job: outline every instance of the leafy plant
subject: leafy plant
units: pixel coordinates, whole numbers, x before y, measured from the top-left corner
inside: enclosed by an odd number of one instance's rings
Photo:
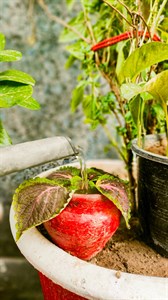
[[[32,97],[33,91],[33,87],[36,81],[29,75],[19,70],[10,69],[0,73],[0,108],[2,109],[6,108],[6,109],[16,105],[21,106],[25,108],[35,110],[40,108],[39,103]],[[8,62],[21,60],[22,56],[21,52],[13,50],[5,50],[5,36],[0,32],[0,62]],[[0,146],[6,146],[11,144],[11,139],[8,134],[2,123],[1,117],[0,119]]]
[[[27,180],[20,185],[15,192],[13,199],[13,205],[15,213],[17,233],[16,234],[16,239],[19,239],[24,231],[30,228],[41,224],[51,219],[60,214],[61,211],[64,210],[70,201],[74,193],[99,194],[103,195],[113,202],[116,207],[120,210],[126,222],[127,227],[129,227],[130,209],[131,203],[129,200],[129,193],[128,182],[120,179],[116,176],[104,172],[104,171],[95,168],[91,168],[84,170],[86,171],[85,182],[81,173],[81,170],[75,167],[63,167],[49,175],[48,178],[36,178]]]
[[[132,197],[135,202],[135,182],[132,168],[133,154],[131,148],[131,140],[138,136],[139,142],[141,137],[147,132],[159,132],[163,131],[168,132],[167,101],[168,90],[167,81],[167,66],[166,62],[168,58],[168,34],[166,24],[168,17],[167,0],[162,1],[150,0],[137,1],[103,0],[105,1],[97,0],[66,1],[67,7],[71,9],[77,6],[79,9],[67,23],[63,20],[53,14],[43,0],[38,0],[38,3],[49,18],[63,25],[64,29],[60,37],[60,42],[68,44],[66,48],[70,55],[66,64],[66,68],[71,67],[74,62],[78,62],[80,73],[77,78],[77,84],[72,93],[71,108],[74,113],[81,104],[85,118],[85,122],[90,124],[91,128],[94,129],[98,126],[102,126],[109,140],[109,146],[116,148],[117,152],[124,161],[127,167]],[[158,108],[152,116],[156,122],[150,122],[150,126],[146,121],[154,107]],[[156,111],[160,111],[158,115]]]

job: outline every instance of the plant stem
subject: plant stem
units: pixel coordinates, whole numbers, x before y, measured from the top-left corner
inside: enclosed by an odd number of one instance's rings
[[[154,21],[151,27],[151,32],[153,36],[154,31],[155,32],[159,22],[160,17],[164,8],[167,3],[167,0],[163,0],[162,4],[161,4],[158,12],[155,19],[154,20]]]
[[[87,191],[88,189],[88,180],[87,173],[86,164],[83,152],[81,148],[79,147],[78,146],[79,152],[79,153],[77,157],[79,161],[81,173],[82,181],[82,190],[83,190]]]
[[[118,13],[129,25],[135,29],[136,29],[136,26],[135,26],[127,20],[123,14],[114,6],[111,4],[112,3],[106,0],[104,0],[102,1],[108,5]]]

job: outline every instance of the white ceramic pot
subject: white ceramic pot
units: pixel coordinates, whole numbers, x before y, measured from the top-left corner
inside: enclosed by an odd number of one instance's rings
[[[120,278],[117,278],[116,270],[112,270],[97,266],[79,259],[70,255],[46,239],[35,227],[25,232],[21,237],[17,243],[17,245],[21,252],[34,268],[42,273],[55,283],[68,290],[87,299],[108,300],[155,300],[168,300],[168,278],[164,278],[138,275],[121,272]],[[120,161],[110,161],[107,160],[103,161],[96,161],[88,162],[88,166],[93,166],[104,169],[107,171],[113,170],[116,174],[121,172],[123,169],[123,163]],[[15,224],[13,208],[11,206],[10,217],[10,223],[13,236],[15,240]],[[44,172],[41,176],[46,176],[48,172]]]

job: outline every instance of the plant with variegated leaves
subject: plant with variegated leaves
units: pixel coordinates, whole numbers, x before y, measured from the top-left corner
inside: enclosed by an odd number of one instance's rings
[[[68,205],[72,198],[73,194],[102,194],[114,204],[124,217],[127,227],[129,227],[130,211],[131,207],[128,182],[120,179],[118,177],[111,174],[95,168],[86,168],[86,176],[81,175],[81,170],[72,166],[64,166],[50,174],[47,178],[36,177],[36,178],[27,180],[20,185],[16,190],[14,195],[12,204],[15,212],[16,226],[17,231],[16,238],[18,240],[24,231],[30,228],[41,224],[59,215]]]
[[[28,109],[35,110],[39,109],[40,107],[39,103],[32,97],[33,91],[33,87],[36,81],[28,74],[19,70],[11,69],[0,72],[0,109],[9,108],[17,105]],[[9,62],[21,60],[22,56],[21,52],[14,50],[5,50],[5,36],[0,32],[0,62]],[[0,146],[6,146],[11,144],[11,139],[3,125],[2,121],[0,116]]]

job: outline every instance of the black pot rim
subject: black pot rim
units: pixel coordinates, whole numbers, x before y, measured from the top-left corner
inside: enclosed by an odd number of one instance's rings
[[[145,150],[141,148],[137,145],[137,138],[132,141],[132,149],[134,153],[138,156],[154,161],[160,163],[167,165],[168,165],[168,157],[166,156],[159,155]],[[164,134],[150,134],[145,137],[145,143],[152,142],[156,142],[160,140],[165,138],[166,135]]]

